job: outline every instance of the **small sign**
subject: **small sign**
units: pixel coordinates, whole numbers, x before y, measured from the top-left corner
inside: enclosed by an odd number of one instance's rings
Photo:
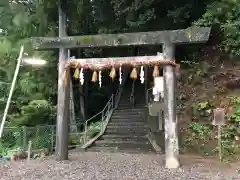
[[[161,95],[157,94],[155,95],[154,96],[153,102],[154,101],[155,102],[159,102],[160,100],[160,96]]]
[[[154,87],[152,89],[152,93],[153,95],[157,95],[158,94],[157,89],[158,88]]]
[[[225,114],[224,110],[225,112],[224,108],[217,108],[215,109],[214,110],[214,118],[212,124],[218,126],[224,125],[225,123]]]
[[[155,77],[154,80],[154,86],[157,90],[158,93],[160,93],[164,92],[164,80],[162,76],[158,76],[160,77]]]

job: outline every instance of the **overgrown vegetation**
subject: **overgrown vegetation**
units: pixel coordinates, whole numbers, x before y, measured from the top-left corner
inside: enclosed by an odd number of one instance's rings
[[[6,126],[31,127],[42,124],[55,125],[56,115],[57,83],[57,52],[32,52],[31,48],[26,43],[26,39],[32,36],[56,36],[58,32],[58,1],[52,0],[39,0],[29,1],[17,0],[13,1],[1,0],[0,5],[0,118],[4,110],[15,68],[20,45],[25,44],[25,50],[32,56],[39,56],[48,60],[48,66],[40,68],[22,66],[12,101]],[[172,1],[145,0],[141,1],[131,0],[74,0],[70,1],[63,1],[63,6],[68,15],[68,35],[108,33],[145,31],[187,28],[192,25],[220,27],[212,35],[217,37],[211,42],[214,49],[223,50],[232,56],[240,55],[239,45],[240,41],[240,0],[210,0],[196,1],[192,0]],[[226,56],[224,60],[218,58],[222,52],[211,54],[212,50],[202,49],[203,53],[195,48],[184,47],[184,50],[177,54],[177,58],[183,60],[183,72],[182,89],[188,88],[182,91],[189,92],[179,94],[182,108],[187,110],[193,106],[193,111],[187,111],[190,120],[184,124],[189,124],[185,145],[193,148],[200,144],[199,149],[206,154],[210,154],[211,150],[203,150],[211,141],[215,141],[214,135],[215,130],[210,124],[212,108],[217,107],[216,99],[223,99],[222,94],[226,93],[226,87],[212,73],[217,64],[223,64],[230,58]],[[89,83],[87,91],[89,95],[87,98],[88,102],[87,111],[89,116],[99,112],[112,92],[112,88],[109,84],[108,75],[104,75],[103,88],[99,89],[96,85]],[[238,125],[239,117],[239,102],[235,102],[236,110],[228,114],[228,123],[223,132],[223,141],[224,153],[229,155],[237,152],[237,145],[239,133]],[[155,54],[159,48],[153,47],[139,49],[111,49],[107,50],[97,49],[84,49],[80,52],[81,57],[92,57]],[[18,148],[19,133],[15,132],[3,143],[5,148]],[[81,123],[81,116],[78,86],[74,91],[75,106],[77,118]],[[72,51],[72,55],[79,56],[79,52]],[[215,85],[207,87],[208,83],[204,82],[210,82]],[[86,72],[86,78],[90,79],[90,75]],[[206,98],[206,93],[214,96]],[[39,141],[43,138],[49,134],[43,134]],[[212,62],[207,61],[208,57],[212,58]],[[201,94],[197,90],[201,88]],[[214,83],[216,78],[218,83]],[[231,146],[235,143],[234,148]]]
[[[193,152],[197,152],[203,155],[216,155],[219,150],[218,141],[217,128],[211,124],[211,121],[204,123],[204,121],[194,122],[189,124],[186,129],[184,138],[183,147],[184,149]],[[240,118],[240,98],[235,96],[232,100],[233,111],[226,114],[226,124],[222,126],[221,141],[221,150],[223,158],[227,159],[235,157],[236,158],[239,154],[240,140],[239,142],[240,130],[239,126]],[[209,120],[212,120],[211,115],[214,107],[210,106],[208,102],[201,102],[196,105],[197,112],[198,111],[200,116],[204,118],[208,114],[207,116]],[[206,115],[203,111],[207,112]]]
[[[0,143],[0,156],[9,157],[11,156],[12,152],[24,150],[26,150],[28,146],[28,144],[27,140],[31,141],[32,143],[32,150],[38,152],[43,149],[46,148],[52,153],[55,149],[55,141],[56,135],[55,130],[55,126],[51,125],[49,126],[45,126],[25,127],[27,126],[7,128],[6,127],[4,135],[1,140]],[[85,133],[83,131],[79,132],[73,132],[69,134],[69,148],[72,149],[83,146]],[[86,140],[88,140],[94,137],[98,134],[100,133],[101,127],[100,128],[101,124],[100,120],[90,124],[87,130],[86,136]]]

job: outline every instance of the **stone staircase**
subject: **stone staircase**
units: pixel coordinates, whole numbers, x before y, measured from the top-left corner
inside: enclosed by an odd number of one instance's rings
[[[144,118],[145,107],[144,102],[144,97],[139,88],[138,89],[138,95],[136,95],[136,103],[135,107],[129,104],[129,99],[130,91],[128,90],[132,87],[128,85],[126,89],[124,89],[123,94],[118,107],[114,112],[105,132],[98,140],[87,149],[87,151],[115,152],[138,153],[143,153],[154,152],[152,146],[147,137],[148,132],[148,128],[146,125]]]

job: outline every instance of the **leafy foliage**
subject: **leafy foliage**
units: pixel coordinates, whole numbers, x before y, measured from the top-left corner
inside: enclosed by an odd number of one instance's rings
[[[207,155],[211,154],[211,149],[208,149],[208,144],[212,139],[212,129],[210,125],[206,125],[196,122],[194,122],[189,125],[187,129],[187,134],[184,138],[184,143],[183,141],[184,146],[183,149],[187,148],[188,149],[192,152],[197,152],[203,155]]]
[[[238,0],[221,0],[219,1],[215,1],[212,3],[208,5],[207,10],[203,15],[201,19],[200,19],[194,24],[205,26],[217,25],[221,28],[220,29],[224,36],[220,47],[224,49],[226,51],[238,56],[240,55],[239,44],[240,46],[240,38],[239,40],[240,34],[239,30],[240,28],[240,14],[239,10],[240,6],[240,1]]]
[[[33,126],[39,124],[54,124],[56,115],[56,111],[54,107],[50,105],[48,101],[44,100],[33,100],[28,103],[28,105],[22,106],[20,109],[20,113],[14,114],[10,116],[10,124],[12,124],[18,126]]]
[[[188,125],[186,132],[187,132],[186,136],[184,136],[184,147],[191,150],[192,151],[199,151],[197,152],[202,153],[205,155],[212,155],[217,152],[218,152],[220,147],[218,146],[217,145],[217,133],[213,126],[209,124],[204,124],[200,122],[194,122]],[[234,111],[227,117],[225,118],[228,118],[226,125],[222,127],[221,140],[221,150],[223,158],[226,159],[231,158],[231,157],[239,154],[239,149],[240,145],[239,141],[240,133],[240,129],[239,125],[240,119],[240,99],[239,97],[235,97],[231,99],[233,99],[234,107]],[[203,108],[206,108],[205,104],[202,104],[202,108],[200,110]],[[212,144],[213,146],[209,145]]]
[[[234,97],[233,99],[235,106],[235,108],[233,112],[229,117],[229,120],[227,125],[223,128],[222,137],[222,147],[223,155],[227,157],[230,155],[235,155],[239,153],[239,149],[240,145],[239,143],[240,131],[239,122],[240,124],[240,98],[238,97]]]
[[[0,79],[2,83],[0,83],[0,90],[1,88],[0,96],[2,100],[1,104],[3,109],[9,92],[11,83],[15,69],[16,64],[16,60],[18,56],[20,45],[25,44],[25,51],[29,53],[32,49],[25,43],[27,38],[30,36],[41,35],[47,35],[43,32],[49,32],[49,28],[47,25],[43,27],[43,21],[34,13],[39,13],[41,6],[35,12],[34,10],[38,4],[28,3],[30,4],[25,4],[21,1],[14,3],[10,3],[7,1],[1,4],[0,11],[1,15],[0,19],[2,31],[0,35]],[[17,112],[21,118],[18,117],[17,123],[18,125],[25,124],[30,120],[26,119],[26,115],[22,115],[23,109],[22,105],[28,104],[29,101],[36,99],[50,100],[51,97],[56,94],[56,86],[54,80],[56,77],[56,73],[45,73],[50,72],[50,68],[42,69],[37,69],[26,67],[21,67],[19,75],[19,79],[16,85],[15,92],[12,101],[12,114]],[[51,53],[47,52],[43,53],[36,53],[30,55],[34,56],[39,55],[49,60],[50,66],[52,61]],[[28,105],[33,108],[33,112],[35,107],[31,102]],[[41,122],[36,121],[30,125],[35,125]],[[39,28],[42,30],[41,34],[38,32]],[[43,16],[40,17],[44,19],[44,12],[42,11]],[[50,107],[50,102],[46,101]],[[25,123],[20,123],[20,119]],[[13,121],[13,116],[10,119]],[[11,124],[15,124],[12,121]],[[16,114],[14,116],[16,118]]]

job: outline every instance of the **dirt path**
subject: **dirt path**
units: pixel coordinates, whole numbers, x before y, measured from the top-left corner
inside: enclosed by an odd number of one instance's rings
[[[178,170],[169,170],[164,168],[164,157],[160,155],[148,154],[150,155],[142,154],[105,153],[83,152],[85,153],[71,153],[69,161],[61,162],[56,162],[54,157],[40,161],[36,160],[33,160],[29,163],[24,162],[8,163],[1,167],[0,168],[0,179],[3,180],[48,180],[123,180],[189,180],[193,179],[202,180],[229,180],[240,179],[240,173],[238,173],[237,168],[234,168],[230,165],[222,164],[213,159],[204,159],[200,157],[188,155],[189,156],[181,156],[182,167]]]

